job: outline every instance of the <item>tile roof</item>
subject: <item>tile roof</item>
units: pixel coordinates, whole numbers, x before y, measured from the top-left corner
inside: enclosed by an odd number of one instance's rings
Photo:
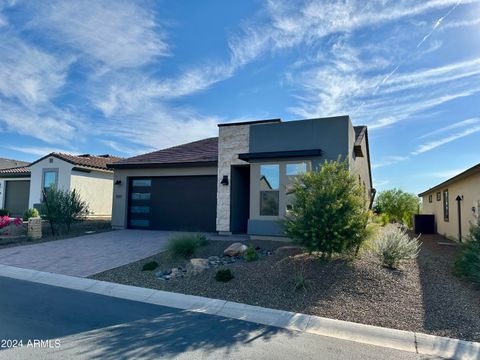
[[[4,169],[0,169],[0,175],[6,175],[4,176],[10,175],[14,175],[19,176],[23,175],[28,176],[30,175],[30,170],[28,167],[24,166],[19,166],[21,167],[16,167]]]
[[[90,168],[109,170],[107,166],[114,163],[124,159],[122,158],[109,155],[92,155],[88,154],[80,155],[75,155],[62,153],[58,153],[54,152],[43,157],[37,160],[29,165],[32,165],[49,157],[56,157],[77,166],[89,167]]]
[[[218,161],[218,137],[213,137],[181,145],[136,156],[119,161],[109,166],[111,168],[122,168],[135,167],[141,165],[146,166],[144,167],[159,165],[168,165],[184,163],[210,163]]]
[[[0,158],[0,169],[9,169],[11,168],[25,166],[29,165],[29,163],[24,161],[13,160],[13,159]]]

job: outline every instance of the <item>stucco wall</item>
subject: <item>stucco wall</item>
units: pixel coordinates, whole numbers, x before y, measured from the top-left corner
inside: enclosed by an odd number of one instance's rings
[[[438,233],[453,239],[458,239],[458,211],[456,197],[463,194],[463,200],[461,204],[462,230],[462,238],[469,234],[470,223],[475,221],[475,214],[478,214],[480,210],[480,173],[477,173],[448,185],[436,191],[426,193],[423,197],[423,213],[428,214],[434,214]],[[449,222],[444,221],[443,206],[443,191],[448,188],[449,196]],[[436,194],[439,190],[441,192],[441,200],[437,202]],[[432,203],[429,203],[429,195],[432,194]],[[476,209],[475,213],[472,211],[472,207]]]
[[[119,180],[122,184],[113,186],[112,219],[112,227],[115,229],[122,229],[126,227],[127,221],[128,191],[129,178],[134,177],[147,177],[170,176],[184,176],[207,175],[217,175],[217,167],[213,166],[208,167],[196,167],[174,168],[155,168],[133,169],[116,169],[114,172],[114,184]]]
[[[107,172],[93,171],[89,173],[84,172],[80,172],[73,170],[71,176],[71,190],[76,189],[83,200],[87,202],[90,212],[89,217],[107,217],[111,215],[112,208],[113,188],[113,173]]]
[[[219,148],[218,171],[217,206],[217,212],[216,229],[220,232],[230,232],[230,216],[231,166],[240,164],[247,165],[248,163],[242,160],[238,159],[238,153],[249,153],[249,125],[232,125],[228,126],[223,126],[219,127]],[[220,184],[221,179],[227,174],[230,184],[224,185]]]
[[[11,178],[0,178],[0,209],[3,209],[5,206],[5,195],[6,197],[5,188],[5,182],[8,181],[21,181],[30,180],[30,177],[13,177]]]
[[[366,142],[366,136],[363,137],[361,144],[362,152],[364,157],[357,157],[353,151],[355,142],[355,132],[352,125],[350,132],[350,141],[349,150],[350,148],[351,169],[355,174],[360,176],[361,184],[365,186],[365,194],[367,201],[367,206],[371,205],[370,204],[371,196],[370,174],[368,160],[368,150]]]
[[[71,171],[74,166],[72,164],[52,156],[30,166],[31,174],[30,192],[29,201],[29,208],[32,208],[34,204],[40,203],[42,195],[43,169],[54,169],[58,170],[58,181],[57,185],[58,189],[63,189],[70,190]]]

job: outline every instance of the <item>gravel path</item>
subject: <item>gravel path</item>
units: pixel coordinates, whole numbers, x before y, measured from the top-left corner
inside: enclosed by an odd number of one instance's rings
[[[196,276],[165,281],[158,280],[153,272],[139,271],[144,263],[154,260],[160,264],[158,271],[184,265],[185,261],[173,260],[161,253],[146,259],[92,276],[97,279],[182,293],[218,298],[272,308],[281,309],[367,324],[421,332],[470,340],[480,341],[480,291],[468,283],[452,275],[451,270],[456,248],[448,246],[439,247],[436,243],[438,239],[425,237],[418,260],[405,263],[405,271],[394,271],[383,268],[377,259],[370,253],[363,253],[356,261],[335,260],[329,263],[322,263],[315,256],[296,252],[276,253],[254,262],[238,262],[228,266],[236,277],[226,284],[214,280],[215,270],[211,269]],[[212,241],[207,246],[200,249],[196,257],[207,257],[213,255],[220,255],[231,242],[225,241]],[[265,250],[272,250],[287,245],[283,242],[252,241],[251,244]],[[306,289],[295,290],[296,279],[301,275],[305,278]]]

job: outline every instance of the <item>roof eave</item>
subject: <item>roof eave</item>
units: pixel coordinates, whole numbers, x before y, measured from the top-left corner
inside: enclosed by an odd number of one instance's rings
[[[214,166],[218,166],[218,161],[194,161],[190,162],[185,162],[163,163],[128,163],[118,164],[120,163],[109,164],[106,166],[110,169],[127,169],[162,168],[170,168],[191,167]]]
[[[461,180],[480,171],[480,163],[460,173],[429,189],[419,194],[418,193],[418,197],[422,197],[427,194],[441,189],[450,184],[455,182],[456,181]]]

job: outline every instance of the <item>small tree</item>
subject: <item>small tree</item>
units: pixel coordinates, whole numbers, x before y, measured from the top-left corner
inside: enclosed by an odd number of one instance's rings
[[[377,197],[376,202],[376,211],[383,214],[387,214],[390,220],[396,222],[406,225],[411,229],[413,225],[412,219],[414,214],[418,213],[420,202],[419,198],[414,194],[408,193],[400,189],[391,189],[380,193]]]
[[[82,200],[76,190],[71,191],[67,190],[57,189],[54,187],[50,187],[43,190],[43,198],[42,215],[50,224],[52,235],[56,235],[58,227],[65,227],[66,233],[70,233],[71,226],[74,222],[83,221],[88,212],[88,206],[86,202]]]
[[[463,276],[479,284],[480,284],[480,219],[478,219],[476,224],[472,224],[467,242],[461,244],[461,250],[456,258],[454,270],[457,275]]]
[[[292,211],[288,214],[284,222],[284,228],[285,234],[311,251],[320,251],[329,258],[334,253],[342,253],[346,251],[355,249],[357,251],[367,235],[366,227],[368,219],[368,213],[365,195],[358,183],[357,177],[351,173],[347,161],[325,161],[318,172],[309,172],[298,178],[294,186],[295,198]]]

